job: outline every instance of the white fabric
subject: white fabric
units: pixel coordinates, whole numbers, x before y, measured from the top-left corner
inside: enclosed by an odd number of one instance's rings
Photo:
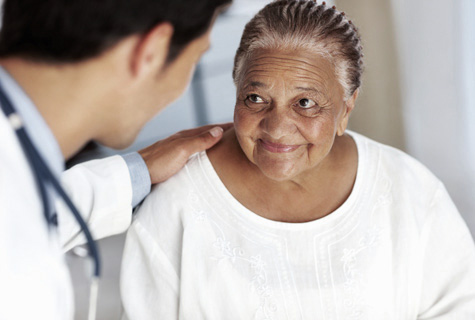
[[[78,235],[78,228],[72,215],[62,204],[57,205],[59,228],[59,235],[53,228],[49,233],[43,215],[41,200],[37,192],[35,181],[27,161],[14,133],[0,111],[0,301],[0,319],[39,319],[58,320],[73,319],[73,292],[68,270],[63,257],[64,250],[83,242],[83,237]],[[66,189],[87,221],[95,238],[103,237],[125,231],[131,221],[131,210],[132,188],[128,168],[123,159],[118,156],[78,166],[65,172],[62,179]]]
[[[85,162],[65,171],[62,175],[61,179],[64,187],[79,210],[83,215],[94,238],[99,239],[123,232],[129,227],[132,217],[132,187],[128,167],[122,156],[114,156],[103,159]],[[86,241],[84,235],[64,203],[58,201],[56,205],[58,209],[58,221],[60,225],[59,231],[60,239],[64,252]]]
[[[130,319],[293,319],[475,319],[475,247],[469,231],[443,186],[424,166],[400,151],[377,143],[355,133],[351,133],[357,143],[359,158],[357,178],[352,194],[339,209],[324,218],[306,223],[285,223],[268,220],[253,213],[238,202],[223,185],[204,152],[193,156],[184,169],[167,181],[155,187],[140,208],[137,217],[128,232],[122,265],[121,292],[126,317]]]

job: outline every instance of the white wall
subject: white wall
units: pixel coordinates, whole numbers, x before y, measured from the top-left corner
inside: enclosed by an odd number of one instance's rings
[[[475,138],[475,102],[474,42],[475,25],[473,21],[475,14],[475,2],[471,0],[434,1],[416,0],[392,0],[397,33],[398,51],[401,63],[401,83],[405,129],[408,152],[420,160],[442,179],[452,197],[474,234],[475,228],[475,164],[474,158]]]

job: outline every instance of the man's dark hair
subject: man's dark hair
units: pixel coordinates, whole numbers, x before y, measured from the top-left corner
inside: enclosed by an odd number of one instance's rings
[[[232,1],[230,0],[75,0],[5,0],[3,7],[3,14],[2,25],[0,32],[0,57],[10,57],[15,56],[39,62],[56,63],[70,63],[82,61],[99,55],[126,37],[135,34],[145,34],[160,22],[169,22],[173,25],[174,29],[167,61],[172,61],[188,43],[202,35],[207,31],[217,8]]]

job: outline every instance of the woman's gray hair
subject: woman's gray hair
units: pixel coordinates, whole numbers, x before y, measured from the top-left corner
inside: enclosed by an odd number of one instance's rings
[[[360,87],[363,68],[361,40],[355,26],[346,17],[345,13],[337,11],[335,7],[329,7],[324,2],[319,5],[315,2],[310,0],[279,0],[269,4],[256,14],[246,25],[235,57],[233,75],[234,83],[238,85],[246,62],[257,49],[285,50],[293,50],[306,49],[328,58],[334,65],[336,75],[344,91],[345,100],[351,97],[354,92]]]

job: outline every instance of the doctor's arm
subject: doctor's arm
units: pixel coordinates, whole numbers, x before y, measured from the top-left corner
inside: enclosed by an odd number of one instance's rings
[[[85,220],[94,238],[99,239],[126,231],[131,222],[133,207],[142,201],[145,196],[149,193],[151,184],[155,184],[166,180],[180,170],[192,154],[210,148],[221,139],[223,130],[230,128],[232,124],[219,125],[222,129],[215,129],[217,125],[210,125],[179,132],[148,147],[138,152],[123,156],[114,156],[99,160],[93,160],[75,166],[62,174],[61,179],[63,186]],[[85,243],[85,238],[69,209],[61,202],[57,200],[56,205],[58,220],[58,227],[60,240],[65,252],[76,246]]]

